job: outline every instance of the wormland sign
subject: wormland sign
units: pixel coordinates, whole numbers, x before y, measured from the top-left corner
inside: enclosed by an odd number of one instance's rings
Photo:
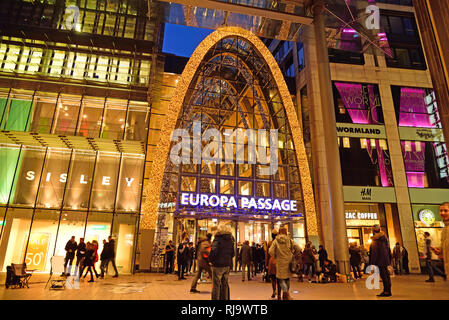
[[[337,136],[341,137],[342,136],[350,137],[365,138],[386,138],[384,126],[378,125],[366,125],[346,123],[337,123],[336,126],[337,132]]]

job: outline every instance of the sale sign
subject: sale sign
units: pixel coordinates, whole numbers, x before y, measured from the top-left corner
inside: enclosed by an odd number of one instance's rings
[[[46,233],[32,233],[29,240],[25,261],[27,265],[27,269],[32,270],[36,270],[45,271],[45,265],[47,256],[50,234]]]

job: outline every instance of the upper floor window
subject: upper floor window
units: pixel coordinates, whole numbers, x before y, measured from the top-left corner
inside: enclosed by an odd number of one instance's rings
[[[377,85],[354,83],[334,82],[333,85],[335,111],[336,113],[336,121],[339,122],[361,124],[383,124],[384,122],[379,91]]]

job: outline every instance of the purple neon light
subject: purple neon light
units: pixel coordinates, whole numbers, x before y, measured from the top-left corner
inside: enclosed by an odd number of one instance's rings
[[[436,126],[431,123],[430,116],[428,113],[427,108],[425,101],[426,93],[425,89],[415,88],[401,88],[400,103],[399,126],[416,127],[433,128]]]

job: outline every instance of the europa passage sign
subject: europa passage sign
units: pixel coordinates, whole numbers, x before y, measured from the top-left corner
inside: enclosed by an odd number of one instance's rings
[[[177,209],[182,210],[192,208],[198,211],[211,211],[251,213],[268,215],[273,214],[303,215],[298,213],[297,202],[296,200],[283,199],[261,198],[241,196],[205,194],[181,193],[179,201],[177,201]]]

